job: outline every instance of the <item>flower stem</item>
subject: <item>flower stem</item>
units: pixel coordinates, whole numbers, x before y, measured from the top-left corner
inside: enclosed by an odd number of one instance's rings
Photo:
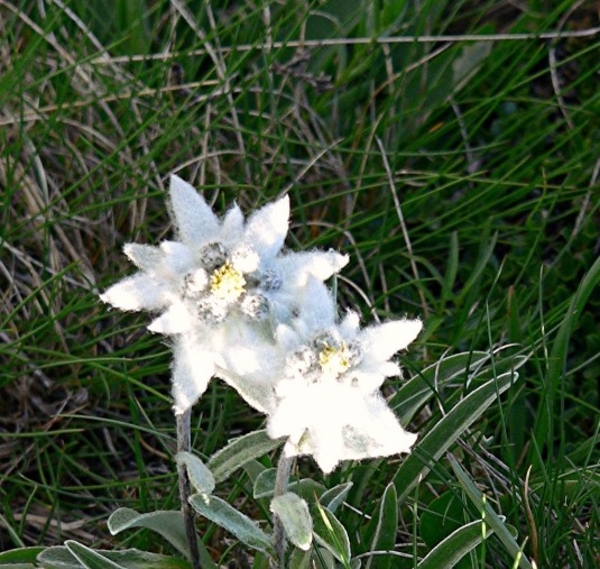
[[[285,447],[280,456],[277,468],[274,492],[274,498],[282,495],[286,492],[289,478],[294,460],[294,457],[288,457],[285,453]],[[275,551],[279,561],[279,569],[285,569],[285,557],[286,539],[285,530],[281,521],[277,515],[275,515],[274,524],[274,531],[273,536]]]
[[[193,510],[188,500],[191,494],[191,488],[184,463],[178,463],[177,468],[180,499],[186,534],[189,546],[190,556],[192,563],[194,569],[200,569],[200,564],[199,551]],[[191,408],[176,416],[177,446],[177,452],[190,452],[191,446]]]

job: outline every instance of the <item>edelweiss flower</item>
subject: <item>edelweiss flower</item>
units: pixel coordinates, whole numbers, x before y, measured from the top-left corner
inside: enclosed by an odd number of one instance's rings
[[[404,348],[415,339],[422,327],[420,320],[403,320],[390,322],[360,330],[358,314],[351,313],[338,325],[331,325],[314,334],[306,341],[306,322],[300,323],[305,327],[300,333],[288,326],[280,326],[276,335],[287,354],[284,366],[283,379],[276,384],[277,407],[268,420],[268,433],[273,438],[288,437],[284,451],[289,456],[312,454],[322,470],[329,474],[341,460],[386,456],[409,451],[416,439],[416,435],[405,432],[379,392],[379,388],[386,377],[400,375],[400,368],[396,363],[389,361],[393,354]]]
[[[182,413],[192,405],[205,390],[209,379],[225,367],[224,351],[235,344],[235,338],[239,336],[248,342],[248,335],[264,333],[257,330],[287,319],[298,310],[298,289],[305,286],[310,279],[325,280],[347,263],[347,257],[332,251],[280,254],[288,228],[289,200],[287,196],[265,206],[245,220],[238,206],[234,204],[221,221],[193,187],[176,176],[172,176],[169,189],[170,209],[178,240],[162,242],[158,247],[134,244],[126,244],[123,251],[141,271],[110,287],[101,297],[103,301],[123,310],[145,310],[162,313],[147,327],[152,331],[172,336],[175,359],[173,369],[173,389],[176,413]],[[260,410],[265,410],[259,398],[248,401]],[[245,330],[247,326],[254,327],[253,333]]]

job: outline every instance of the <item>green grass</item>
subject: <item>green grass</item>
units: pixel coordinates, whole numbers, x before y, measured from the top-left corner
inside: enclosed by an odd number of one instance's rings
[[[599,332],[598,268],[600,99],[597,88],[599,34],[551,40],[464,41],[468,34],[575,32],[598,25],[598,14],[585,3],[572,12],[572,2],[419,2],[230,2],[207,11],[204,2],[124,1],[77,3],[0,1],[0,198],[0,513],[0,550],[36,545],[58,545],[68,538],[95,547],[163,550],[163,545],[143,530],[111,538],[104,522],[117,506],[147,511],[178,508],[167,347],[144,329],[149,316],[108,311],[97,294],[132,270],[120,249],[125,242],[155,243],[171,234],[163,195],[170,173],[190,180],[221,213],[235,199],[246,213],[287,190],[294,208],[289,248],[336,247],[352,256],[337,285],[340,305],[359,309],[368,321],[406,315],[423,317],[425,329],[416,345],[401,357],[406,376],[386,387],[389,396],[412,378],[423,378],[429,397],[414,411],[396,397],[391,400],[412,419],[409,427],[423,439],[448,412],[520,354],[527,357],[518,382],[494,402],[449,449],[496,513],[505,517],[524,553],[541,567],[595,567],[600,563]],[[481,519],[481,505],[474,504],[445,454],[433,460],[415,450],[428,475],[401,500],[393,554],[374,556],[370,567],[414,567],[449,530]],[[355,483],[337,515],[349,531],[353,553],[369,563],[380,497],[392,479],[400,496],[403,458],[343,465],[325,484]],[[262,421],[224,386],[214,382],[194,412],[194,448],[202,457],[211,455],[230,439],[260,426]],[[513,567],[514,557],[496,534],[465,558],[458,567]],[[449,356],[479,350],[495,354],[480,374],[465,371],[445,382]],[[221,531],[200,522],[204,540],[215,561],[233,556]],[[363,44],[355,37],[462,36],[462,41]],[[251,486],[245,474],[218,488],[224,498],[245,496]],[[244,510],[266,520],[268,508],[249,499]],[[321,479],[310,458],[300,460],[299,473]],[[303,39],[310,45],[303,54],[288,45]],[[441,523],[434,512],[452,512],[453,523]],[[315,47],[313,40],[344,40]]]

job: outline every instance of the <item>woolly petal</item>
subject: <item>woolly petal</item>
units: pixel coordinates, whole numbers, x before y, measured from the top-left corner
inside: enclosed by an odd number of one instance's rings
[[[278,403],[275,412],[270,415],[267,425],[267,432],[270,438],[279,438],[287,435],[292,443],[296,444],[310,424],[309,411],[311,404],[312,391],[303,384],[291,381],[282,381],[277,385],[278,393],[287,395]]]
[[[168,288],[164,282],[155,280],[142,272],[131,277],[129,277],[112,286],[104,293],[100,297],[103,302],[110,304],[116,308],[128,311],[138,311],[143,309],[152,311],[164,308],[167,304],[169,299]]]
[[[397,418],[378,393],[367,398],[355,391],[351,394],[347,393],[341,396],[347,408],[352,408],[352,416],[350,421],[343,421],[337,424],[340,431],[341,442],[336,449],[330,448],[325,437],[325,446],[321,442],[322,432],[317,439],[315,432],[316,448],[313,454],[319,465],[325,473],[329,473],[340,460],[354,460],[383,457],[405,452],[409,452],[416,439],[416,435],[404,431]]]
[[[203,350],[203,346],[194,337],[179,337],[174,346],[174,353],[172,394],[175,402],[174,407],[175,414],[180,414],[191,408],[205,391],[210,380],[214,373],[214,365],[211,353]]]
[[[422,322],[419,320],[411,320],[403,319],[403,320],[387,322],[377,326],[372,326],[365,329],[360,335],[362,340],[368,347],[370,357],[383,361],[387,360],[398,351],[405,348],[417,337],[422,328]]]
[[[192,252],[189,247],[181,243],[172,241],[165,241],[160,244],[160,249],[165,253],[164,260],[164,269],[168,272],[175,274],[183,274],[195,266]]]
[[[158,333],[170,335],[187,332],[194,326],[195,320],[184,303],[178,302],[172,304],[166,312],[156,319],[148,326],[148,330]]]
[[[409,453],[418,435],[404,431],[396,416],[379,394],[364,399],[362,407],[355,417],[355,423],[344,427],[344,440],[343,449],[341,453],[344,460],[382,457],[402,453]]]
[[[386,377],[397,374],[387,375],[381,372],[381,367],[388,364],[380,364],[376,371],[368,369],[362,369],[362,366],[358,368],[354,371],[353,376],[357,381],[356,389],[366,395],[371,395],[380,388]],[[392,367],[399,375],[400,371],[398,366],[390,362],[389,364],[391,367],[386,369],[386,371],[392,371]]]
[[[311,276],[319,280],[324,281],[342,269],[349,262],[349,257],[331,250],[326,252],[322,251],[316,251],[292,253],[285,255],[277,260],[278,270],[283,274],[288,275],[289,284],[294,287],[305,286],[308,280]]]
[[[381,375],[386,378],[389,377],[401,377],[401,370],[400,366],[396,363],[392,361],[388,361],[386,362],[382,362],[377,365],[376,370]]]
[[[286,452],[288,456],[311,454],[325,474],[331,472],[341,460],[375,458],[409,451],[417,436],[406,432],[379,393],[365,394],[360,389],[333,381],[312,384],[296,381],[281,381],[277,387],[277,394],[282,398],[275,412],[269,417],[267,432],[271,438],[288,437]]]
[[[244,233],[244,242],[257,251],[261,257],[267,259],[273,257],[279,252],[283,245],[287,232],[290,209],[289,198],[287,195],[277,201],[268,204],[263,207],[250,216],[247,221]]]
[[[341,334],[346,340],[350,340],[354,339],[359,331],[360,323],[360,318],[359,314],[353,311],[348,311],[346,315],[340,324],[340,330]]]
[[[278,347],[274,344],[270,335],[266,335],[256,325],[249,325],[246,319],[238,315],[230,315],[226,325],[217,330],[211,330],[210,344],[214,354],[215,374],[226,382],[232,387],[254,408],[263,413],[270,413],[275,407],[274,383],[281,378],[278,371],[283,365]]]
[[[241,240],[242,236],[244,220],[243,214],[237,204],[234,204],[228,211],[223,219],[221,230],[221,238],[224,243],[228,244],[237,242]]]
[[[152,246],[133,243],[129,243],[124,246],[123,250],[126,256],[140,269],[148,272],[153,270],[160,265],[164,258],[164,252],[159,248]]]
[[[320,281],[312,277],[296,299],[299,301],[298,310],[299,318],[305,324],[307,332],[314,332],[320,329],[328,328],[334,324],[336,313],[336,307],[332,296],[328,288]]]
[[[288,435],[290,443],[296,445],[295,454],[312,454],[324,471],[330,471],[340,460],[339,453],[342,443],[342,426],[352,421],[352,414],[355,410],[352,395],[354,389],[332,382],[308,385],[304,382],[292,381],[282,381],[277,387],[277,395],[285,395],[269,419],[267,430],[270,437],[275,438]]]
[[[277,324],[274,335],[276,343],[279,346],[283,353],[289,353],[295,350],[301,344],[301,337],[296,329],[286,324]]]
[[[208,241],[213,240],[218,236],[220,225],[219,221],[210,207],[194,187],[177,176],[173,175],[170,180],[170,205],[173,218],[179,237],[185,245],[198,247]]]
[[[252,407],[261,413],[268,414],[274,411],[276,407],[276,403],[272,385],[269,381],[264,381],[257,373],[253,376],[248,376],[238,375],[222,368],[217,368],[215,374],[238,392],[239,395]],[[240,357],[244,357],[250,354],[250,350],[239,349],[231,351]]]

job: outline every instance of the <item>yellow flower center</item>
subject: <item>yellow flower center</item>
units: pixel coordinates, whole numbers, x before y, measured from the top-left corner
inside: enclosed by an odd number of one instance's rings
[[[327,375],[337,378],[345,372],[351,367],[351,353],[343,342],[342,342],[339,347],[330,346],[326,342],[323,349],[319,354],[319,361],[322,371]]]
[[[241,294],[245,292],[246,281],[242,273],[237,271],[228,260],[224,265],[214,271],[210,280],[210,290],[213,295],[221,299],[231,302],[239,298]]]

